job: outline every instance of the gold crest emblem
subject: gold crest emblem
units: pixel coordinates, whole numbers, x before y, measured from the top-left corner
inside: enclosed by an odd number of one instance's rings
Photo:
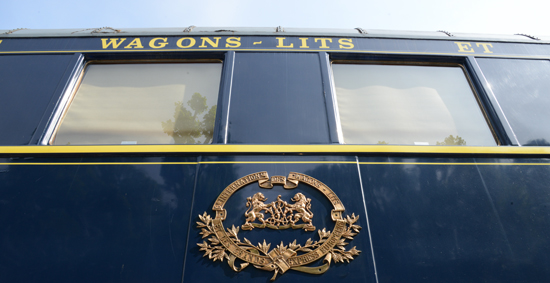
[[[311,274],[322,274],[328,270],[332,261],[336,263],[353,260],[360,252],[355,246],[347,251],[346,247],[362,227],[355,224],[359,217],[354,215],[343,217],[344,207],[337,195],[326,185],[314,178],[304,174],[291,172],[288,177],[282,176],[273,176],[269,178],[268,173],[264,171],[245,176],[233,182],[222,191],[214,203],[213,209],[216,213],[215,219],[206,213],[199,215],[197,226],[201,231],[202,238],[208,240],[197,244],[209,259],[222,261],[227,258],[229,266],[238,273],[251,264],[256,268],[268,271],[275,271],[271,280],[275,280],[278,273],[283,274],[290,269]],[[244,237],[242,242],[238,235],[240,229],[248,230],[268,228],[273,229],[302,229],[306,231],[314,231],[311,199],[307,198],[303,193],[296,193],[290,200],[294,203],[289,203],[281,199],[280,194],[274,202],[266,204],[267,199],[260,191],[247,198],[245,217],[245,223],[240,226],[225,229],[222,222],[226,219],[227,212],[223,207],[231,195],[241,188],[257,181],[260,188],[271,189],[275,184],[282,185],[286,189],[295,189],[301,181],[320,191],[332,203],[331,218],[335,223],[333,231],[321,230],[317,230],[319,239],[315,241],[309,239],[303,244],[297,244],[296,240],[286,245],[282,242],[271,250],[271,243],[262,242],[255,245]],[[304,266],[319,260],[324,256],[323,265],[319,266]],[[243,261],[238,268],[235,264],[236,258]]]

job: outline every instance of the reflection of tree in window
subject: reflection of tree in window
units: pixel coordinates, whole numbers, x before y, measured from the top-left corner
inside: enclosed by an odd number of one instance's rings
[[[175,103],[174,118],[161,123],[165,134],[173,137],[175,144],[208,144],[212,142],[216,110],[216,104],[208,109],[206,98],[199,93],[194,93],[190,100],[186,103],[192,111],[188,110],[181,101]]]
[[[526,146],[549,146],[550,144],[549,142],[544,139],[532,139],[534,140],[530,140],[526,143],[521,145]]]
[[[453,135],[449,135],[451,136],[446,137],[443,142],[436,142],[436,145],[466,145],[466,141],[458,135],[455,138]]]

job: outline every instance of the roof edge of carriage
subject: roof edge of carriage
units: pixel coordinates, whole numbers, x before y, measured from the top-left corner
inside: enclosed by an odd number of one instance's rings
[[[217,35],[226,36],[234,35],[239,36],[321,36],[373,38],[414,39],[441,40],[466,40],[500,42],[542,43],[546,44],[550,43],[550,36],[536,35],[520,33],[512,34],[486,34],[462,33],[442,30],[434,31],[403,31],[368,29],[359,27],[346,29],[306,28],[266,27],[203,27],[190,26],[186,27],[162,28],[127,28],[107,27],[76,29],[32,29],[20,28],[8,30],[0,30],[0,38],[45,38],[86,37],[141,36],[213,36]]]

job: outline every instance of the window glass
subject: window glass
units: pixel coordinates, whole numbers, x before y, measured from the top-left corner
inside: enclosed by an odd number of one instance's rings
[[[550,116],[550,62],[546,60],[495,59],[476,58],[476,59],[496,98],[503,111],[507,121],[509,122],[520,145],[529,146],[546,146],[550,145],[550,123],[548,123]]]
[[[81,83],[52,143],[56,145],[100,144],[208,144],[212,141],[222,63],[164,63],[162,64],[92,64],[88,65]]]
[[[418,145],[468,145],[485,146],[496,145],[495,140],[470,86],[461,67],[457,66],[378,65],[364,64],[333,64],[333,72],[340,120],[344,143],[349,144],[395,144]]]

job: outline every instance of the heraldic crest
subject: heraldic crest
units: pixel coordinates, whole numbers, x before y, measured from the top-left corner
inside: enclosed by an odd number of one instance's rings
[[[269,178],[268,173],[264,171],[245,176],[233,182],[222,191],[214,203],[213,209],[216,213],[215,219],[205,212],[200,216],[197,226],[201,231],[202,238],[207,240],[197,244],[207,257],[214,261],[227,259],[229,266],[238,273],[251,264],[256,268],[275,272],[271,280],[275,280],[278,273],[283,274],[290,269],[311,274],[322,274],[328,270],[332,261],[336,263],[353,260],[361,252],[354,247],[348,250],[347,245],[359,231],[361,227],[355,224],[359,217],[354,215],[343,217],[344,207],[340,200],[330,188],[316,179],[304,174],[292,172],[287,176],[273,176]],[[296,243],[296,240],[286,245],[282,242],[271,250],[271,243],[262,242],[255,245],[246,238],[240,239],[238,233],[240,229],[245,230],[261,229],[265,228],[281,230],[286,229],[302,229],[306,231],[315,231],[316,227],[312,223],[313,217],[311,199],[302,193],[298,192],[291,198],[292,204],[282,200],[280,195],[272,203],[266,203],[267,199],[261,191],[247,198],[245,217],[245,223],[241,226],[224,229],[223,222],[227,215],[224,205],[234,192],[245,186],[256,181],[261,188],[270,189],[275,185],[282,185],[286,189],[295,189],[301,181],[320,191],[332,203],[331,218],[335,223],[333,231],[321,230],[317,230],[318,240],[309,239],[303,244]],[[324,257],[322,266],[306,266]],[[237,258],[243,262],[237,267],[235,262]]]

